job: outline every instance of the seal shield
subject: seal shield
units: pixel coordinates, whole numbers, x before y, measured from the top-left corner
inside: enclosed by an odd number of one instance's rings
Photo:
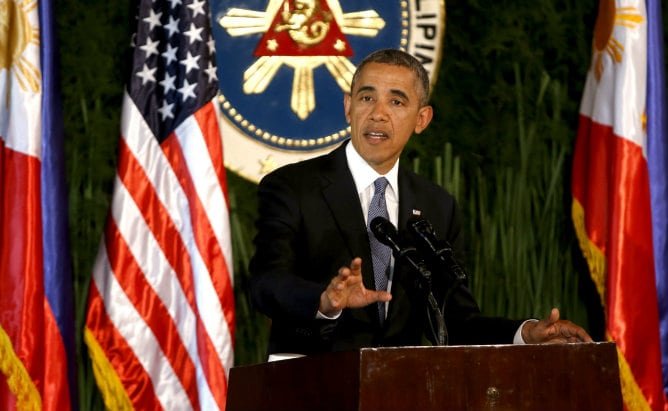
[[[445,25],[445,6],[442,0],[381,1],[339,0],[302,0],[234,1],[212,0],[212,14],[220,90],[221,123],[226,155],[226,168],[256,183],[265,174],[282,165],[325,153],[349,137],[349,129],[343,113],[343,93],[347,92],[357,63],[368,54],[380,48],[397,48],[411,53],[423,63],[433,81],[440,63],[442,41]]]

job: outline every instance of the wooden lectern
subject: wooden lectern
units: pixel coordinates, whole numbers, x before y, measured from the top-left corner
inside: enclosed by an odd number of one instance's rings
[[[227,411],[256,410],[289,410],[293,411],[348,410],[464,410],[563,411],[571,410],[622,411],[622,404],[616,346],[613,342],[568,344],[376,348],[311,356],[255,365],[235,367],[230,370]]]

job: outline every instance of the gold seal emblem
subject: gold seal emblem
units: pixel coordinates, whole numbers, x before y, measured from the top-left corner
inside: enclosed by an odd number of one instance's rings
[[[433,78],[438,67],[445,19],[443,1],[418,1],[382,2],[381,9],[365,8],[361,1],[315,0],[269,0],[264,9],[232,7],[214,3],[212,9],[217,23],[214,28],[221,93],[222,125],[227,168],[255,182],[278,166],[324,153],[350,136],[343,114],[342,96],[349,88],[356,62],[372,51],[382,48],[399,48],[411,53],[421,60]]]

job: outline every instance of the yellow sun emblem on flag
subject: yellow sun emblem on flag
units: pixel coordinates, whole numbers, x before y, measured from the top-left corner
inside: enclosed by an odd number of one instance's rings
[[[22,1],[18,0],[0,0],[0,70],[11,70],[23,91],[39,92],[41,76],[38,66],[25,53],[30,44],[39,46],[39,28],[31,24],[31,14],[36,16],[35,10],[37,6],[37,0]],[[11,88],[7,87],[8,93]]]
[[[636,7],[623,7],[617,8],[614,0],[601,0],[599,4],[598,15],[595,25],[594,34],[594,71],[596,79],[600,80],[604,68],[603,63],[603,57],[604,53],[610,56],[614,63],[620,63],[623,57],[624,47],[613,34],[615,26],[620,26],[628,28],[635,28],[644,21],[643,17]]]

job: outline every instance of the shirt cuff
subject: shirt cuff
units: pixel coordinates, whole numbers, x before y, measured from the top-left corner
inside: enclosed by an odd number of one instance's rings
[[[319,311],[318,311],[316,315],[316,319],[335,320],[339,318],[342,312],[343,311],[337,311],[339,312],[332,316],[327,316]]]
[[[526,344],[522,336],[522,330],[524,326],[527,322],[536,322],[539,320],[535,319],[531,319],[524,321],[520,326],[516,332],[513,339],[513,344],[519,344],[521,345]]]

